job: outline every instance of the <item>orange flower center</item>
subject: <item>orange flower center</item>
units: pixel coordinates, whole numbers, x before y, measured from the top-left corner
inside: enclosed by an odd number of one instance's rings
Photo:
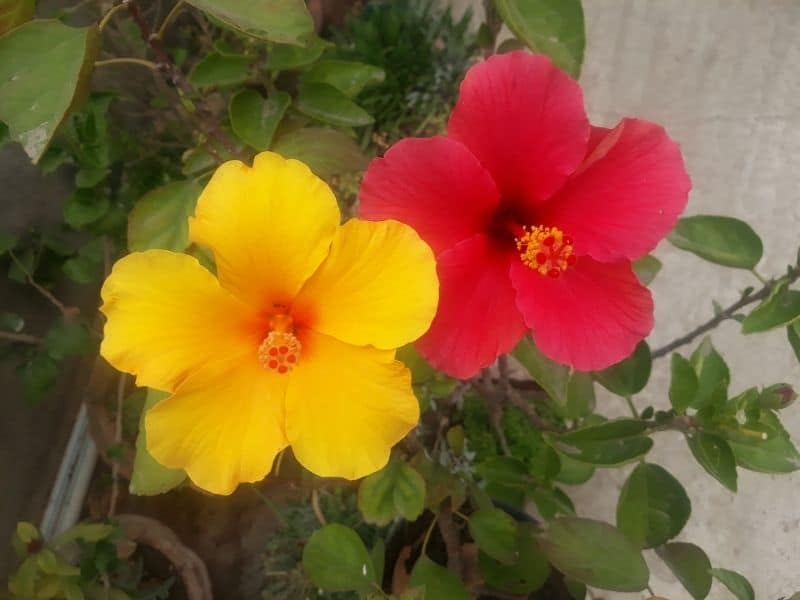
[[[258,359],[261,366],[266,369],[274,371],[280,374],[287,374],[299,363],[301,349],[301,344],[293,332],[292,319],[288,315],[278,314],[270,318],[270,330],[258,348]]]
[[[573,252],[573,240],[556,227],[530,226],[523,228],[523,233],[514,239],[522,261],[525,265],[541,274],[554,278],[558,277],[571,266],[575,264],[577,259]]]

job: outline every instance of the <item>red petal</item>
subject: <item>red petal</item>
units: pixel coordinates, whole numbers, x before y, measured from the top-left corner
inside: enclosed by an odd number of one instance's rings
[[[546,56],[517,51],[492,57],[470,69],[461,86],[459,100],[450,118],[448,133],[468,146],[493,176],[504,197],[511,201],[531,203],[541,202],[551,196],[580,164],[585,155],[590,126],[585,114],[581,89],[575,81],[554,66]]]
[[[494,246],[486,235],[476,235],[439,255],[437,268],[440,280],[440,299],[437,313],[429,331],[418,343],[419,350],[433,366],[457,378],[469,378],[494,362],[499,355],[512,350],[526,330],[522,317],[514,304],[515,293],[509,278],[509,254]]]
[[[613,261],[624,258],[633,260],[651,251],[672,228],[686,205],[691,184],[677,143],[670,139],[662,127],[643,120],[625,119],[602,139],[581,166],[554,198],[539,210],[538,217],[543,224],[555,225],[574,238],[576,254],[590,254],[596,260]]]
[[[415,138],[405,139],[396,144],[381,158],[373,160],[369,166],[360,191],[360,216],[370,220],[395,219],[412,226],[437,254],[465,239],[486,230],[499,201],[499,194],[492,178],[465,146],[454,140],[439,136],[425,139]]]
[[[556,279],[545,277],[515,260],[511,266],[511,279],[517,294],[517,306],[522,313],[537,345],[542,352],[552,359],[580,370],[595,370],[604,368],[616,363],[628,356],[639,342],[647,336],[653,327],[653,302],[650,292],[639,283],[628,262],[600,263],[588,257],[580,257],[576,264]]]

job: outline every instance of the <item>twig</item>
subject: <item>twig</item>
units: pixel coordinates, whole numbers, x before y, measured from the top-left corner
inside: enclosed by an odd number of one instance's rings
[[[120,64],[133,64],[143,66],[151,70],[158,71],[158,65],[150,61],[133,57],[120,57],[104,60],[97,61],[93,64],[95,68]]]
[[[459,578],[463,578],[463,563],[461,555],[461,546],[459,537],[459,533],[454,522],[449,498],[442,506],[439,512],[438,519],[438,527],[446,548],[448,559],[448,569]]]
[[[105,27],[113,16],[115,14],[122,9],[126,8],[126,0],[124,0],[119,4],[114,6],[106,12],[99,23],[98,27],[99,31],[103,31]]]
[[[68,307],[59,300],[49,291],[36,282],[31,274],[25,266],[16,256],[13,251],[9,251],[9,255],[20,270],[25,274],[27,282],[52,304],[57,307],[62,314],[67,319],[74,319],[80,314],[80,310],[76,307]]]
[[[121,372],[118,382],[116,400],[115,429],[115,447],[118,448],[122,441],[122,422],[123,404],[127,380],[127,375]],[[119,491],[119,459],[114,459],[112,467],[112,483],[108,514],[109,518],[114,516],[118,499]]]
[[[701,335],[715,328],[724,321],[730,319],[741,309],[756,302],[766,299],[777,285],[784,283],[790,284],[800,278],[800,264],[789,269],[787,275],[767,282],[761,289],[754,293],[746,293],[740,299],[721,311],[712,318],[688,333],[655,350],[650,355],[655,359],[665,356],[678,348],[691,342]]]
[[[0,331],[0,339],[8,340],[14,342],[25,343],[35,345],[44,345],[44,339],[29,334]]]
[[[176,18],[181,11],[185,6],[185,0],[178,0],[164,19],[156,34],[159,39],[163,39],[165,32]]]
[[[434,515],[425,534],[422,544],[421,553],[422,556],[426,556],[426,552],[429,541],[435,526],[438,520],[438,515]]]
[[[488,369],[484,369],[480,377],[473,380],[473,386],[479,391],[480,395],[483,400],[489,414],[489,420],[502,451],[504,455],[509,456],[512,454],[502,426],[503,406],[505,399],[504,395],[492,387],[491,382],[491,376]]]
[[[314,488],[311,493],[311,498],[312,508],[315,515],[319,523],[323,526],[327,526],[327,521],[321,508],[318,489]]]

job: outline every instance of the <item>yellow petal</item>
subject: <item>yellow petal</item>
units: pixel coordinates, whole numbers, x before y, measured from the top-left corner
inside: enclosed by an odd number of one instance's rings
[[[171,391],[190,372],[206,364],[236,356],[248,356],[255,358],[263,332],[255,311],[222,288],[214,277],[191,256],[161,250],[152,250],[128,255],[117,262],[101,291],[103,303],[101,310],[107,317],[100,353],[117,369],[135,374],[137,385]]]
[[[295,160],[287,160],[270,151],[256,155],[252,169],[238,161],[227,162],[218,168],[198,200],[194,218],[190,219],[190,236],[193,241],[211,248],[215,256],[218,274],[223,285],[254,306],[271,308],[272,304],[288,304],[303,284],[326,256],[340,217],[335,198],[329,187],[302,163]]]
[[[372,222],[352,219],[337,230],[329,255],[303,288],[294,303],[293,312],[315,330],[354,345],[371,345],[385,349],[396,348],[420,337],[428,328],[435,313],[438,299],[438,281],[433,253],[412,228],[396,221]]]
[[[356,479],[377,471],[387,463],[391,447],[405,436],[418,423],[419,405],[412,391],[409,371],[401,362],[394,360],[394,352],[350,345],[319,333],[308,331],[303,336],[303,354],[297,366],[290,376],[286,396],[286,434],[296,458],[309,470],[320,476]]]
[[[184,469],[195,485],[215,494],[230,494],[239,483],[259,481],[267,475],[277,453],[287,445],[283,429],[285,388],[288,378],[262,369],[254,358],[234,365],[230,362],[200,371],[187,378],[171,396],[148,411],[145,417],[148,450],[157,461],[168,467]]]

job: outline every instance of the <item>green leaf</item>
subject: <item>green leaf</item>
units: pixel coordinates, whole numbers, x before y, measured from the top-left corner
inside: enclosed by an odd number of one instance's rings
[[[524,462],[518,459],[508,456],[492,456],[478,464],[475,468],[476,472],[487,482],[507,487],[513,487],[525,490],[532,487],[533,481]]]
[[[17,523],[16,530],[16,535],[23,544],[27,544],[42,537],[36,526],[29,522],[25,521],[21,521]]]
[[[326,60],[316,63],[303,77],[303,83],[324,83],[332,86],[350,98],[357,96],[364,88],[382,83],[386,77],[384,71],[378,67],[358,62],[339,60]]]
[[[727,587],[730,592],[739,600],[755,600],[755,594],[753,588],[746,578],[738,573],[730,570],[719,568],[715,568],[710,571],[711,575]]]
[[[529,336],[525,336],[519,343],[513,351],[513,356],[519,361],[532,377],[557,404],[566,405],[567,401],[567,392],[570,375],[570,369],[551,360],[542,354],[535,345]]]
[[[669,392],[669,396],[672,406],[678,414],[684,414],[686,410],[694,401],[697,394],[698,386],[698,379],[693,366],[689,361],[679,354],[673,353],[671,359],[671,378]]]
[[[113,534],[115,530],[115,526],[104,523],[87,523],[83,522],[72,527],[52,540],[52,544],[55,548],[59,548],[73,541],[80,540],[90,543],[94,543],[107,538]]]
[[[309,83],[303,85],[299,91],[295,106],[301,113],[324,123],[339,127],[356,127],[370,124],[374,121],[373,117],[341,92],[332,86],[324,83]]]
[[[698,384],[697,391],[691,404],[692,408],[701,409],[707,406],[720,406],[727,400],[728,387],[730,382],[730,373],[727,365],[722,357],[711,344],[710,338],[705,338],[701,344],[692,355],[690,361],[694,368],[698,378]]]
[[[425,588],[425,600],[469,600],[470,596],[459,578],[447,569],[431,561],[428,557],[423,555],[417,561],[411,573],[410,582],[411,586],[421,586]]]
[[[585,483],[593,476],[595,469],[593,466],[580,462],[574,460],[562,454],[559,456],[561,467],[556,479],[558,482],[573,485],[579,485]]]
[[[395,358],[405,364],[411,372],[412,384],[421,384],[429,381],[433,379],[437,372],[419,353],[416,349],[413,344],[407,344],[397,350]]]
[[[228,25],[250,36],[282,43],[301,44],[301,38],[313,34],[313,22],[302,0],[187,0],[190,4]]]
[[[314,532],[303,550],[303,566],[306,573],[314,584],[326,591],[334,592],[341,591],[354,591],[365,593],[370,590],[375,582],[375,571],[370,555],[359,536],[354,530],[339,524],[329,524]]]
[[[642,285],[648,286],[656,277],[663,266],[660,260],[651,255],[647,255],[632,262],[633,270]]]
[[[736,492],[737,485],[736,459],[730,446],[726,441],[715,435],[702,432],[697,432],[686,439],[692,453],[700,465],[711,475],[731,491]]]
[[[568,382],[567,389],[567,397],[565,411],[565,417],[572,419],[581,419],[589,415],[594,411],[596,400],[594,389],[594,381],[590,373],[582,372],[573,372]]]
[[[0,35],[1,35],[28,21],[34,17],[35,13],[35,0],[0,0]]]
[[[800,320],[793,323],[787,327],[787,336],[790,344],[793,350],[798,361],[800,361]]]
[[[516,545],[518,530],[516,521],[504,511],[493,508],[483,508],[470,515],[468,523],[470,533],[477,544],[480,550],[501,563],[508,565],[515,563],[519,557]]]
[[[49,355],[57,361],[73,356],[86,355],[94,351],[94,345],[88,330],[83,324],[78,321],[66,319],[62,319],[51,328],[45,338],[45,346]]]
[[[566,517],[554,520],[539,541],[541,548],[552,564],[565,575],[594,587],[613,591],[632,592],[643,590],[647,585],[649,578],[649,571],[640,550],[618,530],[605,522],[576,517]]]
[[[273,145],[272,150],[287,158],[293,158],[301,161],[308,165],[318,176],[325,178],[335,175],[363,170],[368,162],[355,141],[350,137],[339,131],[322,128],[310,127],[296,130],[280,137]]]
[[[69,112],[80,102],[87,92],[99,41],[97,26],[71,28],[56,20],[32,20],[0,37],[0,121],[5,122],[13,139],[21,143],[28,156],[36,163],[43,155],[57,129]]]
[[[750,269],[754,268],[763,255],[763,245],[760,238],[748,224],[741,220],[729,217],[706,215],[680,218],[668,239],[675,247],[691,252],[704,259],[714,263],[735,268]]]
[[[272,46],[268,53],[266,64],[267,69],[271,71],[277,71],[301,68],[310,65],[319,59],[325,49],[330,43],[315,35],[306,39],[305,45],[301,46],[296,45],[278,44]]]
[[[290,96],[285,92],[277,91],[265,99],[256,90],[244,89],[233,96],[229,104],[229,115],[232,129],[239,139],[257,150],[265,150],[269,148],[274,134],[291,101]]]
[[[648,548],[660,545],[677,535],[688,521],[691,511],[691,503],[681,483],[667,471],[658,465],[642,463],[634,469],[621,490],[616,512],[617,526],[629,539],[641,548]]]
[[[767,439],[743,436],[733,440],[728,438],[728,443],[733,452],[737,464],[742,467],[754,471],[768,473],[790,473],[800,469],[800,455],[792,442],[788,432],[784,429],[776,415],[769,411],[762,411],[759,423],[770,432]],[[748,425],[748,428],[755,429],[754,425]]]
[[[23,330],[25,322],[22,316],[18,315],[18,314],[6,311],[2,311],[0,314],[0,330],[18,333]]]
[[[76,229],[79,229],[100,219],[107,213],[110,207],[109,199],[105,195],[97,193],[88,189],[77,189],[68,197],[64,205],[63,210],[64,221],[70,226]]]
[[[130,252],[152,249],[161,249],[179,252],[185,250],[189,243],[188,230],[188,219],[193,214],[196,202],[202,190],[198,184],[190,180],[172,182],[150,191],[140,198],[135,204],[128,217],[128,248]]]
[[[712,585],[711,563],[704,551],[694,544],[682,542],[674,542],[657,548],[656,552],[695,600],[703,600],[708,594]]]
[[[194,66],[189,76],[189,81],[195,86],[202,89],[214,86],[232,86],[244,83],[249,79],[251,58],[244,56],[223,55],[216,53],[210,53]]]
[[[526,596],[532,592],[542,587],[549,576],[550,570],[548,561],[542,552],[533,534],[532,527],[520,524],[515,544],[518,554],[518,558],[514,564],[506,565],[494,559],[482,551],[478,554],[478,562],[480,570],[487,584],[496,589],[507,593]]]
[[[18,241],[17,236],[1,231],[0,232],[0,256],[4,255],[7,252],[15,247]]]
[[[425,503],[425,481],[418,472],[404,461],[394,458],[382,470],[367,477],[361,483],[358,493],[358,506],[366,522],[381,526],[387,524],[397,517],[401,517],[409,521],[414,521],[422,513]]]
[[[630,397],[644,389],[649,379],[652,365],[652,361],[649,347],[646,342],[642,341],[636,347],[633,353],[626,359],[602,371],[594,372],[595,379],[602,385],[611,392],[624,397]]]
[[[146,412],[162,400],[168,397],[169,393],[153,389],[148,389],[140,417],[132,475],[129,488],[131,494],[146,496],[162,494],[180,485],[186,478],[186,472],[181,469],[174,469],[163,466],[153,458],[147,449],[145,422]]]
[[[495,0],[495,7],[505,23],[513,33],[533,50],[548,55],[558,67],[562,68],[575,78],[579,76],[582,64],[585,45],[585,32],[583,11],[580,0]]]
[[[761,332],[791,324],[800,318],[800,291],[790,290],[785,286],[778,286],[768,298],[747,315],[742,324],[742,333],[747,334]]]
[[[370,552],[370,556],[375,570],[375,581],[379,583],[383,580],[384,571],[386,559],[386,548],[384,539],[379,537],[375,542]]]
[[[23,366],[21,374],[24,387],[26,400],[32,404],[36,404],[41,401],[44,397],[52,388],[57,378],[59,372],[57,363],[46,354],[41,353],[36,355]]]
[[[653,441],[642,434],[648,428],[644,422],[630,419],[619,419],[600,424],[586,427],[560,435],[546,434],[545,439],[559,452],[576,461],[601,466],[616,466],[645,455],[652,447]]]

